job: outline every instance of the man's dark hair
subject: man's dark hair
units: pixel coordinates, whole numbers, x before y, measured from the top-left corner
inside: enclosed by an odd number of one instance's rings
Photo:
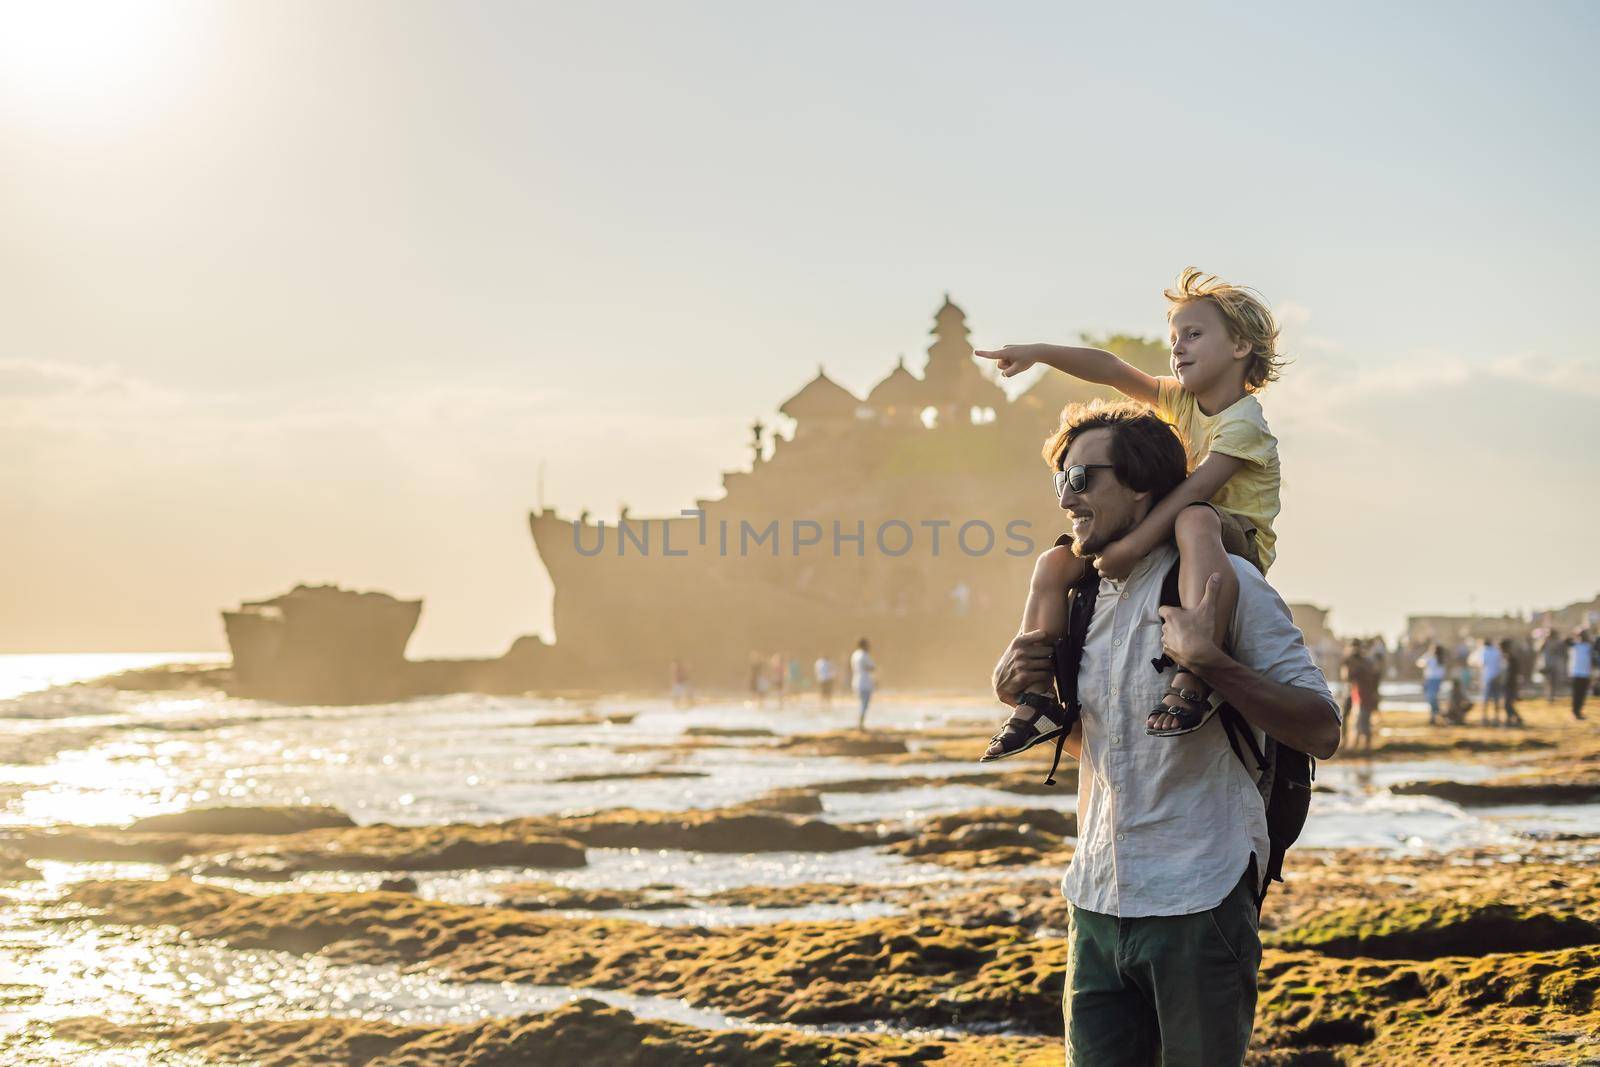
[[[1184,444],[1173,427],[1144,405],[1130,402],[1109,403],[1096,399],[1088,404],[1069,404],[1062,410],[1059,427],[1046,441],[1041,455],[1052,469],[1060,469],[1065,456],[1076,439],[1090,430],[1107,429],[1112,433],[1110,456],[1114,474],[1122,484],[1136,492],[1150,492],[1157,501],[1185,480],[1188,473],[1188,459]]]

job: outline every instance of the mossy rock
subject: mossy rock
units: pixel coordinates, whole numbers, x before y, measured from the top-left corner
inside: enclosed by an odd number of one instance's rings
[[[1600,943],[1600,927],[1587,919],[1542,908],[1502,903],[1481,903],[1447,900],[1423,900],[1396,905],[1375,904],[1347,907],[1314,917],[1269,939],[1269,943],[1284,949],[1310,949],[1332,957],[1426,960],[1449,956],[1481,956],[1493,953],[1553,951]]]
[[[641,1017],[592,999],[584,999],[547,1013],[492,1019],[466,1025],[404,1026],[372,1020],[334,1018],[262,1021],[120,1023],[92,1017],[63,1020],[53,1027],[57,1038],[105,1048],[157,1043],[175,1053],[193,1053],[234,1062],[269,1062],[280,1067],[320,1067],[332,1063],[395,1067],[519,1067],[531,1064],[605,1063],[608,1067],[704,1067],[709,1064],[738,1064],[747,1067],[885,1067],[936,1062],[943,1067],[1036,1067],[1060,1062],[1059,1042],[1037,1039],[981,1037],[938,1039],[870,1033],[810,1033],[790,1029],[710,1030]]]

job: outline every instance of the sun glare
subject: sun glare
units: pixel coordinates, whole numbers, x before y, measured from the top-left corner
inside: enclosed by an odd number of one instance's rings
[[[8,111],[43,121],[61,117],[112,116],[149,100],[171,69],[173,55],[191,11],[174,3],[127,0],[0,0],[0,103]]]

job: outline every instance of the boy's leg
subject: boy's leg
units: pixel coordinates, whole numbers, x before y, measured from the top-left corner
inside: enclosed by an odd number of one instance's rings
[[[1024,609],[1019,634],[1041,629],[1053,638],[1064,637],[1066,629],[1067,590],[1084,576],[1088,563],[1074,554],[1069,546],[1059,545],[1043,551],[1036,563]],[[1046,682],[1030,687],[1029,691],[1052,694],[1052,684]]]
[[[1066,635],[1067,590],[1084,577],[1088,563],[1074,554],[1069,546],[1058,545],[1044,551],[1037,559],[1024,608],[1019,634],[1039,629],[1056,639]],[[1018,753],[1042,736],[1035,728],[1016,725],[1008,720],[986,749],[984,760],[990,760]],[[1053,681],[1043,681],[1030,686],[1025,692],[1041,694],[1055,701]],[[1019,702],[1017,711],[1025,716],[1033,710]]]
[[[1211,506],[1191,506],[1181,511],[1173,529],[1180,554],[1179,571],[1179,595],[1184,608],[1193,608],[1203,597],[1207,580],[1214,573],[1219,579],[1215,594],[1216,621],[1214,639],[1219,647],[1227,647],[1227,635],[1238,597],[1238,581],[1223,544],[1223,525],[1218,513]],[[1180,669],[1172,684],[1174,688],[1209,694],[1209,687],[1198,677]],[[1148,728],[1157,730],[1172,729],[1179,724],[1178,718],[1170,713],[1153,712],[1147,723]],[[1172,692],[1162,699],[1168,708],[1189,708],[1203,711]]]

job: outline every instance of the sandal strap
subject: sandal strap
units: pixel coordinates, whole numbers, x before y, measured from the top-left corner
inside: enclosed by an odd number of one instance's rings
[[[1164,695],[1175,695],[1190,703],[1207,703],[1211,694],[1188,688],[1181,688],[1176,685],[1170,685]]]

